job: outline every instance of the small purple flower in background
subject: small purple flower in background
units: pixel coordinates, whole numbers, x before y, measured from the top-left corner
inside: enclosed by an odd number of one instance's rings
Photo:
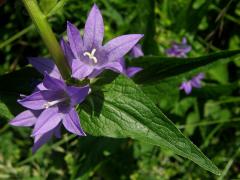
[[[176,43],[175,41],[172,45],[172,47],[166,50],[166,54],[171,57],[179,57],[179,58],[183,57],[187,57],[187,52],[188,54],[191,50],[192,49],[190,45],[187,44],[187,40],[185,37],[183,38],[181,43]]]
[[[16,126],[34,126],[32,134],[34,138],[34,142],[33,151],[34,152],[51,138],[52,134],[59,138],[60,136],[60,128],[62,124],[68,131],[77,135],[82,136],[86,136],[82,129],[80,125],[80,121],[77,113],[74,106],[84,101],[89,91],[89,86],[81,87],[67,86],[63,80],[57,79],[50,76],[46,73],[42,84],[39,90],[28,96],[26,96],[22,99],[18,101],[21,105],[28,109],[17,116],[10,122],[11,125]]]
[[[125,70],[123,66],[122,61],[123,56],[127,54],[137,43],[144,35],[138,34],[123,35],[113,39],[103,46],[102,45],[104,34],[104,25],[102,16],[100,11],[96,5],[94,5],[91,10],[88,16],[85,26],[83,40],[77,28],[72,24],[68,21],[67,28],[67,32],[69,44],[63,41],[61,43],[63,49],[67,58],[71,58],[69,60],[72,71],[72,77],[79,79],[83,79],[87,77],[89,78],[93,78],[97,76],[106,69],[112,70],[119,73],[125,74]],[[68,50],[71,49],[72,53]]]
[[[187,44],[187,39],[184,37],[182,40],[181,44],[173,42],[172,47],[166,50],[166,54],[171,57],[176,57],[180,58],[187,57],[187,52],[188,54],[191,50],[192,49],[190,45]],[[199,75],[193,77],[191,80],[182,82],[181,87],[180,85],[180,90],[184,90],[186,94],[190,94],[192,90],[192,88],[201,88],[201,80],[206,76],[202,73],[197,74]]]
[[[130,57],[131,56],[135,58],[139,58],[138,57],[144,56],[144,54],[142,50],[142,48],[140,44],[136,44],[138,45],[135,45],[132,49],[130,53]]]
[[[187,81],[185,81],[181,84],[180,89],[185,91],[186,94],[190,94],[192,90],[192,88],[201,88],[201,80],[204,79],[205,75],[203,73],[199,73],[198,75],[193,77],[191,80]]]
[[[136,74],[142,70],[142,68],[138,67],[126,67],[125,60],[123,57],[120,60],[120,62],[123,68],[123,74],[129,77],[130,78],[134,76]],[[130,56],[134,58],[137,58],[143,56],[144,54],[142,50],[141,45],[137,44],[138,45],[134,46],[130,52]]]

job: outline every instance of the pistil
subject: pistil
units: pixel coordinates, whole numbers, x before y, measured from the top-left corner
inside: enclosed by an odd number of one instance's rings
[[[88,56],[89,60],[90,59],[96,64],[98,61],[96,57],[94,55],[96,51],[95,47],[91,52],[92,53],[88,52],[84,52],[83,56],[84,54],[84,56]]]
[[[44,104],[44,108],[46,109],[57,104],[61,102],[65,102],[63,101],[67,100],[67,98],[63,98],[58,100],[48,102]]]

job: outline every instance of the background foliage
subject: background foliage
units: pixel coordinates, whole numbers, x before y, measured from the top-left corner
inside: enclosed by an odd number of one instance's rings
[[[239,129],[240,113],[239,81],[240,73],[240,57],[239,55],[184,73],[165,68],[165,72],[154,74],[148,73],[149,77],[157,76],[161,79],[156,83],[148,82],[146,77],[144,83],[140,74],[133,80],[141,85],[143,90],[184,133],[224,172],[218,177],[200,168],[191,162],[174,154],[168,150],[130,139],[116,139],[90,136],[80,139],[72,135],[65,134],[61,141],[53,141],[44,146],[37,154],[31,155],[32,140],[29,136],[30,129],[10,127],[7,123],[12,118],[12,114],[6,105],[0,102],[0,179],[133,179],[236,179],[240,178],[239,170],[240,166],[238,162],[240,158],[240,133]],[[236,0],[227,1],[221,0],[177,0],[173,1],[165,0],[101,0],[95,1],[103,12],[105,23],[105,36],[106,40],[125,33],[145,33],[143,47],[146,55],[158,55],[164,57],[166,48],[170,47],[172,41],[181,41],[182,37],[186,36],[193,48],[189,56],[196,57],[223,50],[232,50],[240,48],[240,3]],[[14,71],[26,65],[28,56],[48,56],[48,52],[33,25],[21,1],[0,1],[0,20],[0,75]],[[78,0],[39,0],[42,9],[48,17],[54,31],[59,37],[65,34],[67,20],[75,23],[79,28],[83,28],[87,13],[94,1]],[[206,77],[203,88],[195,90],[188,97],[177,88],[183,80],[189,78],[198,72],[206,72]],[[24,79],[15,84],[10,81],[2,83],[2,87],[17,86],[24,86]],[[161,66],[168,67],[167,62],[163,62]],[[10,102],[12,96],[4,99]],[[153,57],[147,61],[155,61]],[[165,77],[166,72],[171,75]],[[19,112],[18,108],[13,110]]]

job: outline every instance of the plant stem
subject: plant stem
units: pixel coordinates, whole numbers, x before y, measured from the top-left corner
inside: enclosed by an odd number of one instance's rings
[[[62,76],[65,80],[69,78],[70,76],[69,67],[63,53],[57,40],[49,24],[46,19],[46,17],[41,11],[35,0],[23,0],[23,2],[31,18],[38,30],[53,59],[59,70]]]

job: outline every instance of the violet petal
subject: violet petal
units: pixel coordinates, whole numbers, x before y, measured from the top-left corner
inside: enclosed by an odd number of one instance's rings
[[[192,78],[191,82],[192,86],[196,88],[200,88],[201,86],[201,80],[205,77],[204,73],[199,73],[198,75]]]
[[[44,134],[38,135],[37,134],[34,138],[34,144],[32,148],[32,153],[35,153],[39,148],[50,140],[54,132],[54,130],[52,130]]]
[[[190,94],[192,90],[192,87],[191,82],[187,81],[188,82],[183,82],[180,87],[180,89],[184,90],[186,94]]]
[[[61,138],[61,129],[62,123],[59,123],[56,128],[53,129],[55,137],[57,138]]]
[[[104,35],[104,25],[102,16],[100,11],[98,7],[94,4],[88,16],[85,26],[83,40],[84,38],[84,47],[88,50],[92,49],[92,48],[101,46],[102,44],[103,39]]]
[[[141,45],[137,44],[139,45],[135,45],[132,49],[130,53],[131,56],[135,58],[137,58],[143,56],[144,54],[142,50]]]
[[[38,84],[35,89],[34,92],[45,90],[47,90],[47,89],[43,84],[42,82]]]
[[[9,122],[10,125],[15,126],[25,126],[23,127],[33,126],[35,123],[39,114],[41,113],[37,111],[33,112],[35,111],[26,110],[19,114],[13,119]]]
[[[74,108],[67,114],[66,114],[63,120],[63,124],[66,129],[70,132],[76,134],[80,136],[86,136],[86,135],[82,129],[80,124],[80,120],[78,115],[75,109]]]
[[[42,90],[44,91],[39,91],[32,94],[20,100],[18,100],[18,103],[25,107],[29,109],[36,110],[40,110],[45,108],[45,104],[49,101],[46,100],[49,99],[56,94],[55,93],[55,92],[47,90]]]
[[[58,113],[58,108],[56,107],[51,107],[49,108],[44,110],[40,115],[37,120],[32,133],[32,136],[35,136],[40,134],[44,134],[56,127],[61,121],[63,117],[63,115],[62,113]]]
[[[197,79],[192,79],[191,82],[192,87],[199,88],[201,87],[201,81]]]
[[[127,67],[126,74],[130,79],[132,77],[139,72],[143,70],[143,68],[137,67],[129,67],[128,69]]]
[[[183,37],[182,40],[182,44],[186,45],[187,44],[187,40],[186,37]]]
[[[46,73],[45,72],[44,81],[43,79],[43,84],[47,89],[52,90],[58,90],[65,89],[66,87],[66,83],[65,85],[64,81],[51,77]]]
[[[131,50],[143,36],[144,35],[138,34],[131,34],[129,35],[123,35],[113,39],[110,41],[105,45],[104,46],[104,50],[107,52],[108,56],[109,62],[116,61],[116,60],[121,58]]]
[[[72,60],[75,58],[73,53],[70,47],[69,43],[65,42],[62,38],[60,45],[61,43],[61,47],[67,60],[70,67],[72,66]]]
[[[100,74],[106,69],[103,68],[99,68],[101,69],[94,69],[90,75],[87,77],[91,78],[94,78],[98,76]]]
[[[122,62],[111,62],[107,63],[104,67],[104,69],[108,69],[114,71],[118,73],[120,73],[124,74],[125,72],[125,70],[122,64]]]
[[[69,22],[67,22],[67,34],[69,43],[72,51],[76,59],[78,57],[81,52],[82,54],[83,48],[83,41],[79,31],[74,25]]]
[[[69,86],[71,87],[67,87],[66,91],[69,96],[71,100],[71,106],[74,106],[80,103],[84,100],[85,100],[85,99],[88,94],[89,90],[89,86],[81,87],[77,87]]]
[[[93,69],[93,67],[87,64],[85,64],[78,59],[73,59],[72,68],[72,77],[79,79],[81,79],[85,78],[92,73]]]

